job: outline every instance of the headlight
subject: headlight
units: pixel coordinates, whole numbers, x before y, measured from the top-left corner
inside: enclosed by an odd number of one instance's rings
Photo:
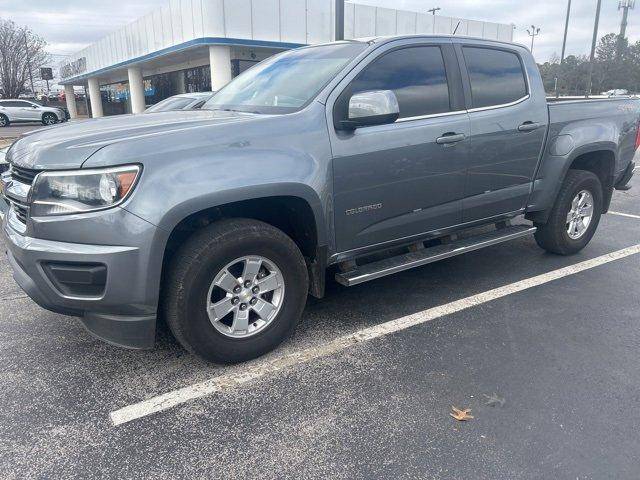
[[[135,164],[121,167],[102,169],[67,171],[51,171],[38,174],[31,195],[31,204],[30,215],[34,217],[83,213],[111,208],[123,202],[134,188],[140,173],[140,167]]]

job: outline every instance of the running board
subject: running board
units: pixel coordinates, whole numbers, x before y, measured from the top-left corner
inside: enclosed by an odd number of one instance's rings
[[[534,234],[537,227],[522,225],[515,225],[502,228],[475,236],[436,246],[415,251],[366,264],[345,272],[336,273],[335,280],[344,286],[352,286],[406,270],[501,243]]]

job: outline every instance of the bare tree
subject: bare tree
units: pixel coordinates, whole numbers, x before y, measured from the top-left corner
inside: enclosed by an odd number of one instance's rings
[[[0,19],[0,91],[5,98],[17,98],[25,89],[25,85],[29,79],[30,71],[35,76],[40,67],[45,65],[49,58],[45,51],[46,43],[42,38],[35,34],[28,27],[20,27],[11,21]]]

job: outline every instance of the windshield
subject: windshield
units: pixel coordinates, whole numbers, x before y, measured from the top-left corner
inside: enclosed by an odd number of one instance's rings
[[[268,114],[289,113],[299,110],[312,100],[329,81],[348,63],[368,46],[363,43],[352,42],[303,48],[286,52],[263,61],[236,78],[226,86],[204,105],[203,109],[216,110],[230,110]]]
[[[195,100],[195,98],[189,97],[170,97],[146,109],[145,113],[161,112],[168,111],[182,110]]]

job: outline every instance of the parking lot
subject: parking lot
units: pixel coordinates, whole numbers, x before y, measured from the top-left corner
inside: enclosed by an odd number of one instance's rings
[[[9,139],[16,138],[22,134],[39,128],[43,128],[43,125],[40,123],[33,122],[31,123],[26,123],[14,124],[4,127],[0,131],[0,139],[6,138]]]
[[[303,320],[292,339],[272,354],[247,364],[222,367],[207,364],[184,352],[164,329],[153,351],[122,350],[93,339],[76,320],[45,311],[26,298],[14,282],[3,254],[0,266],[0,478],[225,478],[511,478],[568,478],[572,479],[639,478],[640,374],[637,361],[640,344],[640,178],[636,177],[633,191],[615,193],[611,214],[604,217],[591,245],[573,258],[546,254],[528,237],[347,289],[331,281],[326,299],[309,301]],[[449,414],[452,405],[472,409],[473,420],[458,423]]]

